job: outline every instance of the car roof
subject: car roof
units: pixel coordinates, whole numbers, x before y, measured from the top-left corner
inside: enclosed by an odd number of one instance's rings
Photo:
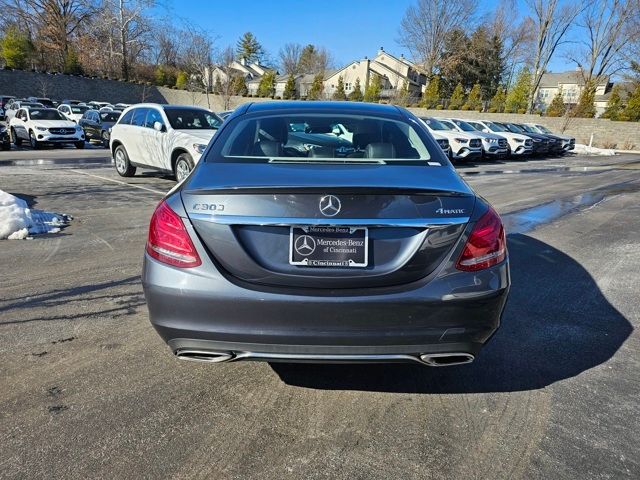
[[[394,105],[379,104],[360,102],[332,101],[275,101],[271,102],[247,103],[244,112],[247,113],[256,113],[261,112],[268,113],[293,110],[302,112],[317,111],[334,111],[338,110],[344,113],[348,113],[352,112],[390,115],[397,116],[401,115],[399,108]]]

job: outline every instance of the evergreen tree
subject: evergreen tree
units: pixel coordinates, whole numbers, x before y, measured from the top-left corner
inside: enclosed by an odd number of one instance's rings
[[[489,111],[492,112],[503,112],[505,107],[506,97],[506,90],[502,87],[498,87],[497,91],[493,97],[490,102],[490,106]]]
[[[583,118],[594,118],[596,113],[594,104],[595,98],[595,93],[596,87],[594,81],[588,81],[582,89],[576,108],[574,109],[573,116]]]
[[[467,110],[477,110],[481,109],[482,105],[481,90],[480,84],[476,83],[471,90],[469,94],[466,102],[463,108]]]
[[[291,73],[288,77],[283,93],[283,99],[293,99],[297,98],[295,77]]]
[[[429,82],[427,87],[425,90],[420,106],[426,108],[435,108],[440,102],[441,97],[440,86],[440,76],[434,76]]]
[[[264,54],[263,48],[254,35],[250,32],[245,32],[236,44],[236,51],[238,59],[244,58],[248,62],[260,62]]]
[[[233,77],[231,89],[234,95],[243,96],[247,95],[248,90],[247,87],[245,77],[241,75],[237,75]]]
[[[370,81],[368,85],[366,86],[364,94],[364,102],[378,102],[380,97],[381,89],[382,91],[381,77],[372,72]]]
[[[223,86],[219,75],[216,75],[216,77],[213,88],[213,92],[217,94],[218,94],[222,93],[223,89]]]
[[[620,93],[620,87],[616,84],[612,89],[607,106],[603,114],[602,113],[602,118],[606,118],[612,120],[618,120],[623,109],[622,99]]]
[[[628,97],[626,106],[623,113],[624,119],[630,121],[640,121],[640,82],[636,87],[634,91]]]
[[[549,106],[546,111],[546,116],[553,117],[560,117],[565,115],[566,109],[562,93],[562,89],[560,88]]]
[[[455,88],[451,96],[449,104],[449,110],[457,110],[461,107],[465,100],[463,87],[461,83],[458,83]]]
[[[311,86],[308,93],[307,99],[312,100],[318,100],[322,98],[324,89],[324,73],[319,73],[315,75],[315,76]]]
[[[32,49],[31,44],[26,34],[22,33],[16,26],[10,26],[6,31],[5,35],[0,42],[0,50],[5,60],[6,67],[24,69],[27,65],[27,61]]]
[[[355,82],[353,90],[349,93],[348,98],[351,101],[357,101],[361,102],[363,99],[363,93],[361,88],[360,79],[361,78],[357,77]]]
[[[275,93],[275,71],[267,71],[262,77],[259,83],[258,89],[257,93],[259,97],[272,97]]]
[[[63,73],[70,74],[78,75],[83,73],[82,67],[75,49],[70,48],[65,59],[64,64]]]
[[[344,82],[342,76],[338,77],[337,85],[333,93],[332,98],[334,100],[338,100],[342,101],[347,100],[347,96],[345,90]]]
[[[519,73],[515,83],[507,95],[505,103],[505,112],[510,113],[525,113],[528,105],[528,97],[532,81],[531,74],[527,68],[523,68]]]
[[[189,78],[187,73],[183,71],[180,71],[177,76],[175,84],[176,87],[180,89],[185,89],[187,86]]]
[[[403,106],[407,106],[409,99],[409,92],[408,83],[405,79],[401,88],[398,92],[394,101],[395,104]]]

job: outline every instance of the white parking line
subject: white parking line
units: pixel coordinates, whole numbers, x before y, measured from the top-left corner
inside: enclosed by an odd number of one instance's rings
[[[115,183],[143,190],[162,195],[164,196],[167,192],[165,192],[150,188],[139,185],[132,184],[122,181],[85,172],[73,169],[68,169],[75,173],[84,175]]]

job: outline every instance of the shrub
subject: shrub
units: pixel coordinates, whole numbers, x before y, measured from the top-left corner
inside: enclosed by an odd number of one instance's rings
[[[468,104],[464,104],[461,108],[461,110],[465,111],[469,111],[471,110],[471,106]]]
[[[608,141],[603,141],[602,143],[601,141],[602,148],[609,149],[615,149],[617,145],[617,143],[616,142]]]
[[[457,105],[450,105],[449,108],[449,110],[457,110],[459,109]]]
[[[441,104],[437,104],[439,105],[436,105],[435,109],[438,110],[443,110],[444,108]]]
[[[517,112],[519,114],[526,114],[526,109],[518,109]]]
[[[627,150],[632,150],[636,149],[636,144],[630,141],[627,141],[623,144],[622,149]]]
[[[493,107],[491,107],[488,109],[488,113],[497,113],[497,108]]]

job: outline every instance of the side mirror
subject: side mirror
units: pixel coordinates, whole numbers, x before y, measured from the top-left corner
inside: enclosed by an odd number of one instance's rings
[[[159,132],[164,132],[165,130],[165,126],[160,122],[156,121],[153,125],[154,129]]]

